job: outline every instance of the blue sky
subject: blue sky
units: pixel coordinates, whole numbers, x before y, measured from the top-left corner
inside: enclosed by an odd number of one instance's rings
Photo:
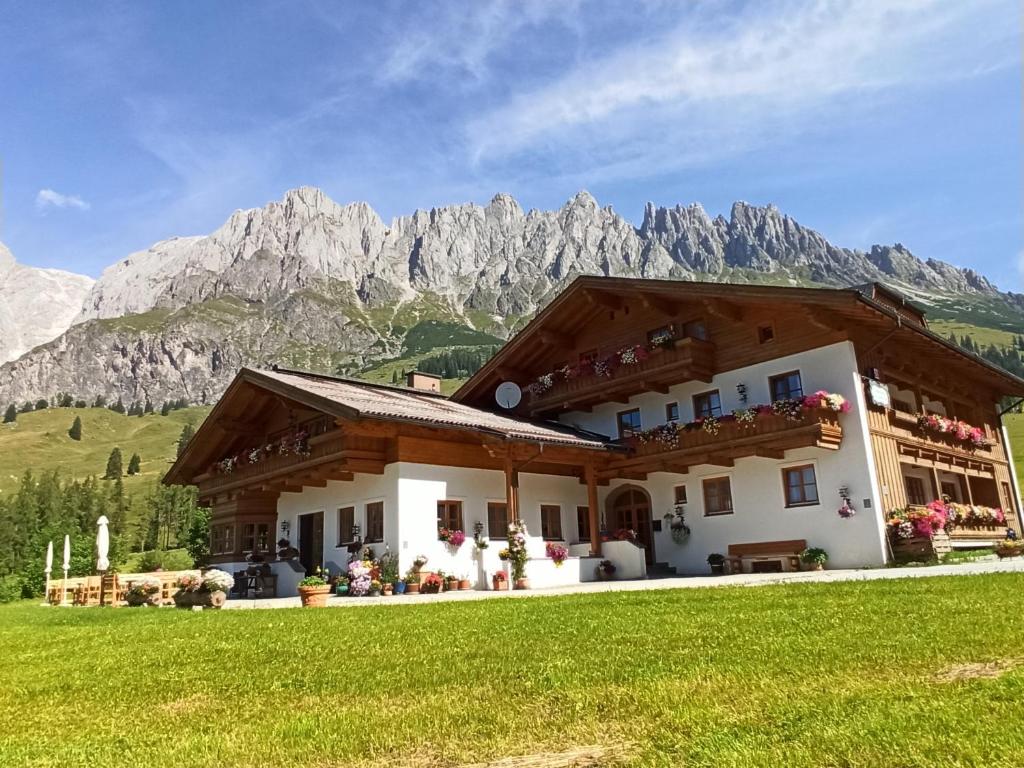
[[[235,209],[260,206],[299,185],[318,185],[337,201],[366,200],[387,220],[420,207],[489,199],[497,191],[513,193],[525,208],[557,207],[583,187],[636,223],[647,200],[666,205],[699,201],[712,213],[726,213],[734,199],[777,206],[842,246],[902,242],[917,254],[977,268],[1007,289],[1022,290],[1021,59],[1018,10],[1011,0],[914,0],[713,2],[553,2],[309,3],[289,2],[9,4],[0,20],[0,158],[3,164],[1,238],[21,262],[96,274],[112,262],[167,236],[209,233]]]

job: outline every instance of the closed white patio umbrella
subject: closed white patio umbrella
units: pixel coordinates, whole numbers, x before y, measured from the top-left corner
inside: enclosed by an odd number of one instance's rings
[[[97,521],[98,528],[96,542],[97,559],[96,566],[97,571],[102,573],[108,570],[110,566],[109,559],[108,559],[110,543],[108,526],[109,522],[107,516],[101,516]]]
[[[46,553],[45,566],[44,570],[46,585],[44,595],[44,601],[43,605],[48,605],[49,597],[50,576],[52,571],[53,561],[53,541],[49,541]]]
[[[66,534],[64,539],[63,562],[62,602],[61,600],[61,605],[67,605],[66,596],[67,598],[66,582],[70,566],[71,548],[69,535]]]

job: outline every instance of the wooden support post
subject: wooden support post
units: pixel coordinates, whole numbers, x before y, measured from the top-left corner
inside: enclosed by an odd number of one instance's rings
[[[597,478],[593,465],[586,465],[585,474],[588,496],[588,510],[590,530],[591,550],[591,556],[601,556],[601,540],[598,509]]]
[[[519,501],[519,484],[518,471],[513,468],[512,458],[506,458],[505,465],[506,495],[506,501],[509,521],[514,522],[520,520]]]
[[[933,462],[931,469],[932,470],[931,475],[935,493],[934,498],[936,500],[942,500],[942,495],[941,484],[939,479],[938,470]]]

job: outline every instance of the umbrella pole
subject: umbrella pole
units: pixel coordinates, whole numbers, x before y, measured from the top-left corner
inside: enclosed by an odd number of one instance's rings
[[[43,606],[49,605],[49,590],[51,582],[50,575],[47,571],[46,576],[44,596],[44,601]]]
[[[66,583],[68,570],[64,569],[63,573],[62,590],[62,594],[61,605],[66,607],[67,603],[67,592]]]

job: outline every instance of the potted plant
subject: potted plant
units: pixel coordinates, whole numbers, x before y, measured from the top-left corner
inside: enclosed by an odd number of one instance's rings
[[[529,589],[530,585],[529,580],[526,576],[526,563],[528,559],[526,544],[528,533],[525,523],[519,519],[509,524],[507,540],[507,549],[508,559],[511,565],[514,588],[518,590],[523,589]]]
[[[202,587],[203,580],[201,575],[196,573],[185,573],[176,582],[177,590],[172,598],[176,606],[180,608],[191,609],[192,607],[200,604],[197,600],[198,594]]]
[[[1024,543],[1015,539],[1005,539],[998,543],[995,549],[996,554],[1001,558],[1006,558],[1019,556],[1024,550]]]
[[[708,555],[707,560],[711,570],[711,575],[724,575],[725,571],[725,556],[720,553],[713,553]]]
[[[596,574],[599,580],[610,580],[613,578],[616,571],[616,567],[612,561],[605,559],[600,562],[596,568]]]
[[[401,579],[396,579],[392,584],[393,593],[396,595],[401,595],[405,593],[407,585],[405,581]]]
[[[299,582],[298,590],[301,600],[302,607],[326,607],[330,591],[330,587],[326,580],[319,574],[306,577]]]
[[[375,580],[371,580],[368,595],[371,597],[377,597],[381,596],[382,592],[382,584],[379,580],[373,579]]]
[[[508,576],[507,572],[503,570],[499,570],[492,575],[492,588],[496,591],[501,591],[508,590],[509,587]]]
[[[437,569],[434,573],[438,578],[441,582],[442,590],[445,588],[447,580],[447,574],[441,569]]]
[[[234,579],[232,575],[222,570],[216,569],[209,569],[202,574],[202,584],[197,602],[204,607],[219,609],[226,603],[228,593],[234,585]]]
[[[458,586],[457,584],[459,590],[467,590],[471,589],[471,582],[467,574],[462,574],[458,580]]]
[[[347,596],[349,591],[349,578],[342,576],[337,579],[335,587],[335,593],[339,596]]]
[[[373,578],[371,574],[373,569],[372,563],[362,560],[357,559],[350,562],[348,566],[349,595],[355,597],[361,597],[366,596],[369,592]]]
[[[420,584],[420,592],[426,594],[437,594],[441,590],[443,582],[437,573],[428,573],[422,580]]]
[[[446,578],[446,583],[445,585],[446,591],[458,591],[460,586],[460,579],[456,576],[450,573]]]
[[[419,594],[421,587],[421,576],[417,566],[412,567],[414,568],[410,568],[406,575],[404,580],[405,586],[405,591],[411,594]]]
[[[800,553],[800,560],[808,570],[823,570],[824,566],[828,559],[828,554],[824,549],[813,547],[808,547]]]
[[[137,581],[133,581],[125,592],[125,599],[128,605],[133,607],[137,607],[145,605],[151,605],[156,606],[160,604],[160,595],[162,584],[158,578],[154,577],[145,577]]]
[[[563,545],[553,542],[547,542],[546,547],[546,553],[549,558],[552,559],[556,567],[561,567],[569,555],[568,549]]]

